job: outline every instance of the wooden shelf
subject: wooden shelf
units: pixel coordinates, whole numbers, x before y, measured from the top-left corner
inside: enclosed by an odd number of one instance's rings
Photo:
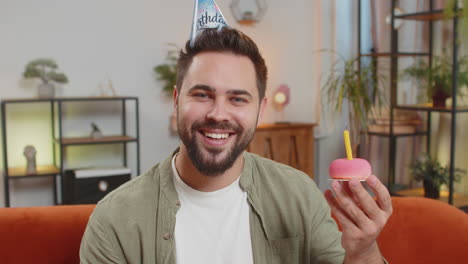
[[[399,15],[395,15],[395,19],[415,20],[424,21],[436,20],[440,20],[445,19],[443,10],[432,10],[434,11],[418,12],[405,14]]]
[[[429,134],[426,132],[420,131],[422,132],[404,133],[399,133],[395,132],[393,133],[393,137],[402,137],[419,136],[423,136]],[[365,132],[364,130],[363,134],[365,134],[367,133],[368,135],[385,137],[389,137],[391,136],[390,133],[382,132],[371,132],[369,131]]]
[[[453,108],[449,107],[432,107],[432,103],[429,103],[425,104],[405,105],[398,105],[394,107],[397,109],[413,110],[418,111],[425,111],[444,112],[451,112]],[[467,106],[463,106],[461,107],[457,107],[455,111],[456,112],[468,112],[468,108]]]
[[[33,174],[26,174],[26,167],[19,167],[9,168],[8,171],[8,176],[14,178],[31,177],[50,176],[55,175],[60,173],[60,169],[53,165],[45,165],[43,166],[37,166],[37,173]]]
[[[410,57],[415,56],[429,56],[430,54],[426,52],[399,52],[397,53],[386,52],[382,53],[373,53],[361,54],[361,56],[368,57],[402,57],[406,56]]]
[[[54,166],[38,166],[36,174],[26,174],[26,167],[18,168],[12,168],[8,164],[7,158],[4,160],[5,176],[4,192],[5,198],[5,207],[10,207],[10,187],[9,180],[24,179],[32,179],[38,177],[50,177],[53,181],[54,204],[59,204],[63,202],[63,186],[64,169],[67,158],[64,154],[65,148],[72,146],[98,146],[98,144],[116,144],[116,146],[122,147],[123,153],[119,153],[122,157],[122,163],[126,165],[128,160],[127,143],[132,143],[135,147],[136,175],[140,175],[139,116],[139,99],[135,96],[101,96],[87,97],[80,96],[76,97],[64,97],[42,98],[34,97],[12,98],[1,98],[0,103],[2,111],[2,115],[1,122],[3,129],[7,129],[7,110],[10,105],[16,105],[20,106],[32,104],[43,107],[49,108],[48,113],[40,113],[49,116],[51,126],[50,137],[52,139],[52,152]],[[120,116],[120,121],[121,129],[114,130],[114,135],[110,134],[98,139],[93,139],[87,134],[82,134],[84,137],[77,137],[78,134],[72,135],[75,137],[63,137],[63,122],[66,117],[66,113],[62,106],[74,104],[83,108],[89,107],[84,103],[100,105],[104,103],[109,103],[118,105],[121,111],[116,111],[115,116]],[[134,130],[127,137],[127,120],[131,114],[135,114],[132,120],[134,124]],[[10,133],[3,133],[3,153],[8,153],[8,138]],[[95,109],[98,114],[100,109]],[[34,130],[31,130],[30,133],[34,134]],[[14,137],[19,136],[12,133]],[[91,113],[84,113],[83,114],[88,115]]]
[[[42,98],[6,98],[2,99],[2,103],[20,103],[43,102],[58,102],[65,101],[69,102],[78,101],[102,101],[125,100],[136,100],[137,98],[138,97],[122,96],[97,96],[93,97],[64,97]]]
[[[405,196],[409,196],[424,197],[424,192],[423,188],[415,188],[413,189],[408,189],[395,192],[396,195]],[[455,193],[453,195],[453,205],[457,207],[460,207],[468,205],[468,196],[465,196]],[[439,200],[448,203],[448,191],[441,191]]]
[[[134,137],[126,136],[108,136],[98,139],[94,139],[90,137],[84,137],[66,138],[62,138],[61,142],[59,142],[63,145],[80,145],[99,144],[120,143],[137,141],[138,140]]]

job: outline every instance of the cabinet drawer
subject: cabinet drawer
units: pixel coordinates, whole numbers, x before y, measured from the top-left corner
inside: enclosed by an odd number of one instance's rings
[[[130,174],[108,176],[102,177],[97,177],[83,178],[77,179],[73,172],[66,172],[64,176],[63,203],[66,204],[92,204],[96,203],[100,200],[106,195],[110,192],[118,187],[130,179]]]

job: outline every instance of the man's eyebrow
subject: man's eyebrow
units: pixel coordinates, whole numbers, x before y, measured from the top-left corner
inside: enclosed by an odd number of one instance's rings
[[[227,92],[228,94],[237,95],[245,95],[251,98],[253,98],[253,96],[248,91],[244,90],[239,90],[235,89],[237,90],[230,90]]]
[[[189,92],[189,93],[194,91],[195,90],[203,90],[207,92],[214,92],[215,90],[215,89],[207,85],[200,84],[196,84],[198,85],[195,85],[191,88],[190,88],[188,92]]]

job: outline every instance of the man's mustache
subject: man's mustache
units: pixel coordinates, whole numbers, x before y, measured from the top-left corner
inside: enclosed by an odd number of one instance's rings
[[[241,133],[243,130],[242,128],[234,124],[226,122],[219,122],[211,120],[207,120],[209,121],[198,121],[192,124],[192,130],[207,129],[208,129],[231,130],[237,133]]]

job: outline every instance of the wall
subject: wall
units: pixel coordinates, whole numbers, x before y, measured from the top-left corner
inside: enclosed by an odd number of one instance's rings
[[[59,88],[58,95],[69,96],[90,96],[99,94],[99,84],[111,80],[119,95],[139,96],[140,106],[141,167],[144,171],[167,156],[178,144],[178,139],[169,133],[168,125],[173,102],[161,92],[162,84],[156,80],[152,68],[164,60],[168,41],[181,47],[189,36],[193,9],[193,0],[165,1],[149,0],[125,1],[121,0],[79,1],[44,0],[40,1],[26,0],[19,1],[7,0],[2,2],[0,10],[0,34],[2,38],[0,49],[0,98],[34,97],[36,82],[22,80],[21,74],[27,62],[38,57],[50,57],[55,59],[70,79],[70,83]],[[330,17],[332,5],[326,1],[293,0],[289,1],[268,0],[268,9],[261,23],[253,26],[243,26],[236,23],[231,14],[228,0],[217,0],[218,4],[231,25],[245,32],[257,42],[265,57],[269,68],[268,95],[279,85],[285,83],[291,87],[291,103],[282,115],[269,107],[263,122],[273,122],[282,117],[290,121],[316,122],[320,113],[318,92],[320,72],[324,63],[329,59],[317,53],[318,49],[333,46],[333,39],[328,37],[334,24]],[[15,162],[20,165],[25,163],[21,152],[25,144],[33,143],[38,147],[39,163],[47,163],[51,159],[45,138],[49,133],[47,121],[40,118],[48,111],[38,106],[22,106],[11,114],[15,121],[22,120],[24,125],[12,127],[12,134],[22,133],[27,130],[34,129],[34,135],[15,142]],[[13,183],[12,206],[18,206],[52,204],[51,179],[29,180]],[[325,176],[329,161],[336,157],[341,148],[336,145],[336,135],[327,142],[321,141],[318,145],[318,181]],[[70,117],[75,117],[76,121],[66,124],[67,131],[84,135],[88,133],[90,120],[85,117],[80,119],[80,107],[73,108],[68,111]],[[100,152],[95,149],[81,151],[77,158],[83,160],[80,164],[90,165],[90,161],[85,161],[88,155],[100,156]],[[108,120],[105,114],[100,123],[104,131],[112,131],[115,124]],[[106,110],[108,115],[119,111],[112,106],[100,105],[97,110]],[[3,186],[0,186],[0,204],[3,204]],[[41,128],[30,128],[35,124],[40,124]],[[31,116],[27,114],[30,110],[36,114]],[[120,151],[111,148],[105,151]],[[331,144],[333,148],[327,148],[327,144]]]

